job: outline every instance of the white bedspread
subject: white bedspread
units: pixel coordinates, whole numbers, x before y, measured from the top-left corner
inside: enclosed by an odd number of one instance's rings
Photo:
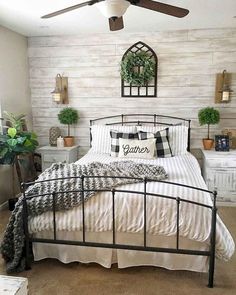
[[[163,166],[167,172],[169,181],[207,189],[206,188],[197,160],[189,153],[185,155],[177,156],[170,158],[161,158],[153,160],[133,159],[133,161],[138,162],[154,164]],[[176,234],[176,202],[174,201],[157,197],[147,196],[147,230],[150,235],[159,235],[172,236]],[[116,203],[116,229],[118,232],[131,233],[143,233],[143,195],[122,193],[117,192],[115,197]],[[209,239],[211,224],[211,210],[209,209],[181,202],[180,209],[180,236],[184,237],[191,240],[208,243]],[[100,192],[85,203],[86,231],[91,232],[108,232],[112,230],[112,196],[110,192]],[[186,188],[172,185],[165,183],[149,182],[147,185],[147,192],[179,197],[192,200],[210,205],[213,205],[209,194]],[[235,247],[232,237],[220,218],[217,218],[216,251],[217,257],[227,260],[233,255]],[[81,206],[69,210],[56,213],[57,230],[62,231],[81,231],[82,219],[82,213]],[[36,233],[40,231],[52,231],[53,227],[53,217],[51,211],[30,219],[29,227],[31,233]],[[94,161],[99,161],[104,163],[123,160],[119,158],[112,158],[108,155],[104,154],[95,154],[90,152],[79,160],[77,164],[83,164]],[[137,191],[143,190],[143,183],[124,185],[118,188]]]

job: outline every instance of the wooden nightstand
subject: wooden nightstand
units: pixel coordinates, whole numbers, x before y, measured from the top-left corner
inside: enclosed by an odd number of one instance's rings
[[[38,149],[38,152],[41,153],[42,159],[42,171],[43,171],[48,168],[54,163],[60,162],[65,163],[72,163],[78,160],[78,145],[75,145],[77,146],[60,148],[49,146],[45,146]]]
[[[207,151],[202,149],[203,155],[203,176],[207,185],[209,190],[213,190],[216,189],[218,194],[217,199],[218,201],[231,202],[236,202],[236,152],[235,150],[227,152],[217,152],[213,150]]]

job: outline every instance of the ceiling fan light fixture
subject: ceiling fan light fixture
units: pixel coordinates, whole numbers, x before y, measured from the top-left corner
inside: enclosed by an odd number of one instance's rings
[[[95,5],[105,17],[109,18],[114,17],[118,17],[118,18],[124,15],[126,11],[130,4],[131,3],[125,0],[104,0],[106,1],[99,2],[95,4]]]

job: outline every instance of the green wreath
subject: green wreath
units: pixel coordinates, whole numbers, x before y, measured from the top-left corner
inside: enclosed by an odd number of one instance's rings
[[[153,60],[148,53],[144,52],[145,51],[141,51],[136,53],[131,53],[131,52],[127,54],[121,63],[121,76],[124,81],[135,86],[145,86],[151,80],[155,77],[155,64]],[[136,71],[135,72],[135,67],[141,67],[139,66],[143,67],[142,71],[140,73]]]

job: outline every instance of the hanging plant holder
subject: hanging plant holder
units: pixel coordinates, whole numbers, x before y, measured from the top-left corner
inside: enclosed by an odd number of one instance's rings
[[[143,42],[139,41],[129,48],[122,57],[120,75],[121,73],[121,93],[122,97],[157,97],[157,70],[158,60],[156,55],[154,51],[147,45]]]

